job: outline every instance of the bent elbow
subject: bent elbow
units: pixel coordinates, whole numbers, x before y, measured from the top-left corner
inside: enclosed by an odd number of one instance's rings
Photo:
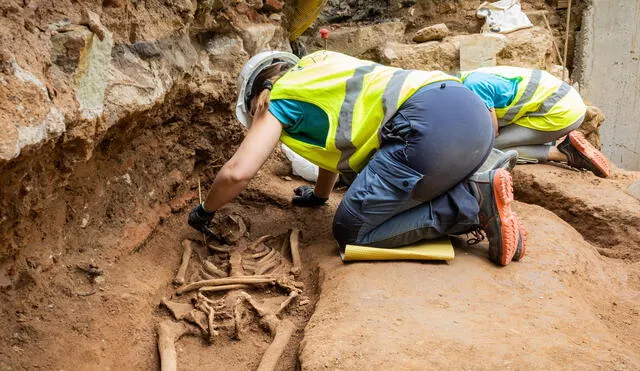
[[[254,175],[237,167],[230,163],[229,166],[225,167],[218,176],[221,176],[231,183],[237,184],[250,182]]]

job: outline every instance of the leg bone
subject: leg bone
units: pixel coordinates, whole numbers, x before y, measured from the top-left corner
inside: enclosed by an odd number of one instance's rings
[[[196,335],[197,331],[192,327],[182,322],[175,322],[171,320],[165,320],[158,325],[158,348],[160,355],[161,367],[161,371],[177,371],[177,354],[175,346],[175,342],[182,336],[186,334],[192,335]]]
[[[292,273],[297,276],[301,274],[302,266],[299,249],[299,240],[300,230],[296,229],[292,229],[290,236],[290,246],[293,266],[291,269]]]
[[[192,241],[187,239],[182,241],[183,251],[182,260],[177,274],[173,281],[176,284],[181,285],[185,283],[185,276],[189,263],[190,258],[192,251]]]
[[[258,367],[258,371],[274,371],[291,337],[296,329],[294,323],[286,319],[279,322],[276,330],[274,340],[267,349],[264,354]]]

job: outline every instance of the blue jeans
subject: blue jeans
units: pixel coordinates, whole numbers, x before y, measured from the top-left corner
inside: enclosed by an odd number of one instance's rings
[[[485,104],[472,92],[457,82],[448,81],[429,85],[421,89],[408,99],[392,119],[381,128],[382,146],[358,175],[346,193],[334,217],[333,228],[334,235],[341,246],[351,243],[379,247],[398,247],[426,239],[432,239],[451,234],[458,234],[466,232],[478,224],[478,204],[465,183],[466,178],[475,172],[489,155],[493,142],[493,130],[491,118]]]

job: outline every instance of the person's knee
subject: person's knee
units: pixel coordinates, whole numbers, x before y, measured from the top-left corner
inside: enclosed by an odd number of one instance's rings
[[[333,235],[337,242],[342,246],[356,242],[362,223],[358,217],[353,215],[342,203],[337,210],[333,220]]]

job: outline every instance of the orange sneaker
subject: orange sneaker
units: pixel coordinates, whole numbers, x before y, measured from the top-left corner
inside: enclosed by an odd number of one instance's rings
[[[516,216],[517,223],[518,229],[518,242],[517,247],[512,259],[514,261],[519,261],[525,256],[526,252],[527,235],[527,231],[522,221]]]
[[[608,177],[610,173],[610,168],[607,158],[598,150],[589,143],[581,132],[575,131],[571,131],[566,137],[556,148],[568,157],[568,165],[580,169],[585,169],[593,172],[596,176],[604,178]]]
[[[517,217],[511,209],[511,204],[513,200],[512,180],[511,175],[507,170],[503,168],[475,174],[469,179],[469,186],[480,207],[479,217],[480,221],[480,226],[485,232],[489,241],[489,257],[494,263],[505,266],[510,263],[517,249],[518,241],[518,232]]]

